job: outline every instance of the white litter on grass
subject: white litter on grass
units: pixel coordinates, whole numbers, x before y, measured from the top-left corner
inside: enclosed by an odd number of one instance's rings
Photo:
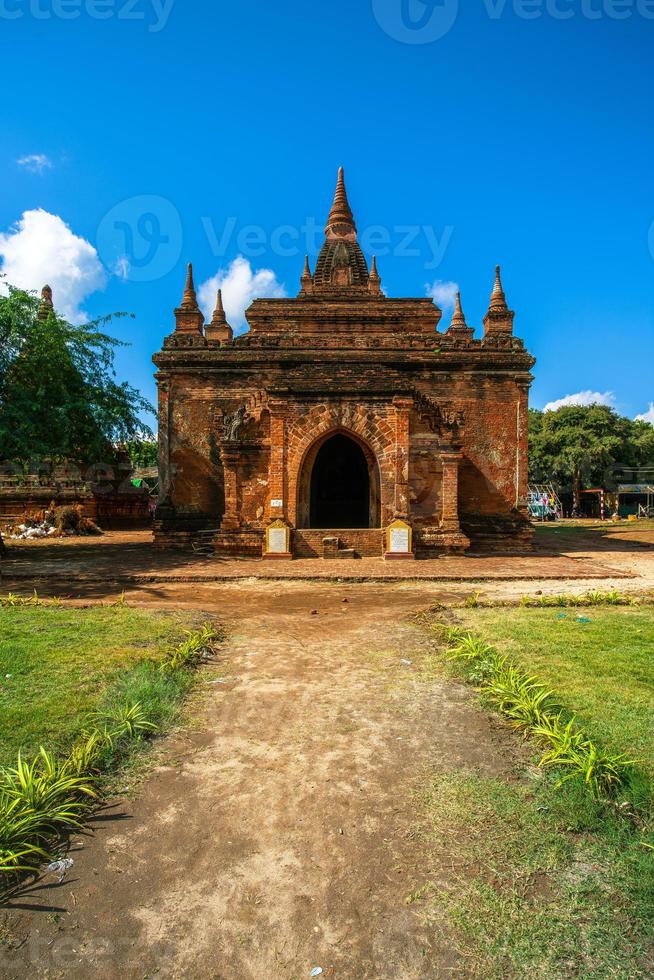
[[[317,977],[323,974],[323,969],[320,967],[316,967],[312,969],[310,973],[310,977]]]
[[[45,871],[47,873],[54,873],[59,874],[59,883],[63,882],[66,874],[73,866],[74,862],[73,858],[65,858],[51,863],[46,866]]]
[[[400,661],[402,665],[407,666],[412,666],[412,661],[407,659],[403,659]]]

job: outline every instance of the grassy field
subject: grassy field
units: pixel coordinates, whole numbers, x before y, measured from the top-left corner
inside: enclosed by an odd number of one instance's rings
[[[555,689],[558,697],[599,743],[641,760],[654,774],[654,608],[600,607],[589,609],[488,609],[464,610],[459,617],[466,626],[479,632],[491,643],[512,656],[529,673],[536,674],[547,686]]]
[[[421,832],[433,852],[435,869],[456,854],[458,886],[426,901],[426,914],[438,917],[444,909],[453,925],[470,974],[478,977],[561,978],[629,978],[654,976],[654,849],[654,822],[651,779],[637,780],[631,803],[594,801],[583,787],[572,782],[558,787],[557,775],[519,764],[511,777],[494,778],[464,771],[434,778],[423,792]],[[552,688],[566,711],[603,747],[638,758],[645,773],[654,773],[654,612],[653,608],[533,609],[457,609],[457,620],[486,639]],[[520,736],[507,731],[507,738],[519,741]]]
[[[125,606],[99,607],[85,609],[39,606],[0,607],[0,765],[13,764],[20,748],[24,755],[32,754],[42,744],[51,749],[66,749],[85,718],[106,698],[118,694],[140,697],[146,687],[139,678],[139,664],[180,641],[188,622],[179,616],[132,609]]]

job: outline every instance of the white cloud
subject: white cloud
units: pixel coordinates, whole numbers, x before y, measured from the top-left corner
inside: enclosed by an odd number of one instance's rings
[[[648,411],[642,414],[636,416],[635,420],[647,422],[654,426],[654,402],[650,402]]]
[[[95,249],[91,243],[76,235],[60,217],[41,209],[24,211],[22,218],[5,233],[0,233],[0,250],[1,270],[6,277],[5,281],[20,288],[39,291],[46,282],[52,287],[55,308],[61,316],[75,323],[82,322],[86,317],[81,305],[88,295],[105,287],[106,275]]]
[[[53,167],[52,161],[44,154],[30,154],[20,158],[16,161],[18,165],[26,169],[31,173],[41,175],[45,170]]]
[[[602,393],[588,390],[568,395],[560,399],[547,403],[544,408],[544,412],[553,411],[565,406],[577,406],[604,405],[612,408],[615,407],[615,397],[613,393],[609,391]]]
[[[436,280],[431,284],[427,283],[425,287],[427,295],[433,299],[440,308],[453,308],[455,304],[456,296],[459,291],[459,287],[458,283],[451,281]]]
[[[217,289],[222,289],[223,303],[228,321],[237,333],[242,331],[246,323],[244,313],[254,299],[261,297],[274,298],[282,298],[287,295],[283,284],[279,283],[274,272],[265,268],[253,271],[249,261],[242,256],[237,256],[226,269],[219,269],[215,275],[201,284],[198,290],[198,299],[206,320],[210,321],[215,305]]]

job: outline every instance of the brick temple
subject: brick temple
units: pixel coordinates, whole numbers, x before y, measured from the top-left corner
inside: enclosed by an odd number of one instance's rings
[[[374,257],[369,268],[358,239],[341,169],[322,247],[313,272],[307,258],[296,298],[255,300],[246,313],[249,330],[236,338],[227,321],[219,291],[212,321],[206,324],[197,302],[191,265],[181,305],[175,311],[175,328],[153,360],[158,370],[161,498],[155,521],[155,542],[161,547],[190,545],[195,540],[211,540],[217,553],[232,556],[308,557],[373,556],[392,558],[430,557],[469,549],[514,550],[529,547],[531,535],[525,507],[527,484],[528,396],[534,360],[513,332],[514,316],[506,301],[498,267],[481,338],[467,325],[459,296],[451,324],[440,332],[441,311],[430,298],[390,298],[384,293]]]

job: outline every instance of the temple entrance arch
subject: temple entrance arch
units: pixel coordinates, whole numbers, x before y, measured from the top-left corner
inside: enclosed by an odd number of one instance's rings
[[[310,448],[304,459],[298,490],[298,526],[302,528],[327,529],[356,529],[377,528],[381,527],[379,470],[375,456],[370,447],[348,430],[338,429],[320,437]]]

